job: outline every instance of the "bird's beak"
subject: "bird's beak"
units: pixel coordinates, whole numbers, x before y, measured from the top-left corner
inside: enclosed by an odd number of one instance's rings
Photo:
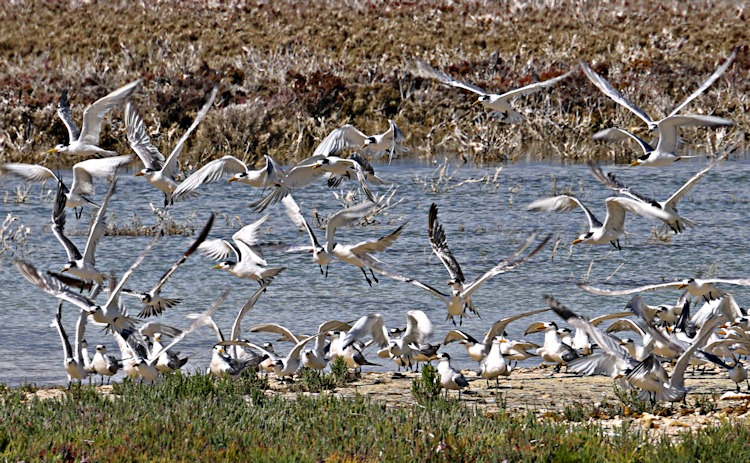
[[[482,102],[482,101],[478,99],[473,102],[472,106],[475,106],[481,104]]]
[[[140,171],[134,174],[135,177],[139,177],[144,175],[142,171]]]
[[[46,152],[46,154],[48,154],[57,153],[58,151],[59,150],[55,147],[51,149]]]
[[[219,350],[219,352],[223,354],[225,353],[225,349],[222,347],[220,347]]]
[[[68,269],[69,268],[65,267],[63,268],[62,268],[60,272],[63,273],[68,271]]]
[[[578,244],[584,241],[583,240],[583,239],[578,238],[573,241],[572,242],[571,244],[573,245]]]
[[[215,265],[211,268],[214,269],[220,269],[221,267],[221,265],[219,264]]]
[[[720,336],[726,336],[727,334],[727,332],[725,330],[721,329],[717,331],[716,334]]]
[[[525,335],[532,333],[535,333],[544,330],[544,324],[541,322],[533,322],[527,329],[524,334]]]
[[[229,182],[233,182],[238,181],[238,178],[233,176],[234,177],[229,178],[228,181]]]
[[[676,288],[678,289],[682,289],[688,286],[689,285],[687,285],[683,283],[681,284]]]
[[[640,164],[637,160],[632,162],[628,165],[631,167],[632,167],[636,166]]]

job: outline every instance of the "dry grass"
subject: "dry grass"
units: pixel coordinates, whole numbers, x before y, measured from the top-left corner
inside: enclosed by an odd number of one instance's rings
[[[0,3],[0,22],[14,25],[0,30],[0,138],[0,156],[7,161],[41,162],[44,151],[68,137],[54,110],[61,90],[69,87],[74,116],[79,118],[84,106],[130,80],[144,78],[144,85],[135,97],[157,145],[167,152],[184,131],[215,81],[222,81],[220,98],[182,154],[186,169],[229,153],[253,163],[267,153],[284,160],[305,157],[328,131],[348,122],[367,132],[383,132],[390,117],[406,132],[413,155],[424,157],[459,155],[479,162],[520,159],[578,161],[591,157],[619,161],[632,158],[633,146],[595,144],[588,137],[596,130],[614,124],[627,127],[640,124],[633,116],[604,97],[579,72],[553,89],[522,98],[515,104],[527,119],[513,128],[499,123],[481,109],[471,107],[472,96],[414,76],[411,70],[414,57],[424,60],[458,77],[497,92],[564,73],[581,58],[656,117],[667,113],[717,67],[737,44],[741,47],[736,61],[723,78],[686,110],[732,118],[739,125],[728,134],[746,149],[750,87],[747,13],[741,1],[684,2],[545,0],[494,2],[374,2],[359,0],[332,0],[325,2],[154,1],[106,2],[18,0]],[[102,145],[127,153],[120,109],[102,131]],[[709,151],[725,133],[686,131],[692,150]]]

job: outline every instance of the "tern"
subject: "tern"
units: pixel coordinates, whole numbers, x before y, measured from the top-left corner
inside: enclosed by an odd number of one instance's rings
[[[130,163],[133,158],[128,155],[97,159],[91,159],[75,163],[72,169],[73,177],[72,183],[69,188],[63,184],[63,193],[65,197],[65,207],[74,208],[77,220],[82,215],[82,206],[88,203],[97,206],[89,197],[94,194],[94,177],[101,178],[116,175],[117,169]],[[0,165],[0,175],[11,175],[28,181],[37,182],[52,180],[58,183],[63,183],[61,178],[50,169],[40,165],[17,163],[5,163]]]
[[[573,72],[573,70],[553,78],[539,82],[533,83],[517,89],[512,90],[502,94],[495,94],[489,93],[477,86],[460,81],[442,72],[435,69],[421,61],[417,60],[416,64],[420,75],[437,80],[446,85],[466,90],[477,94],[478,98],[474,104],[480,104],[502,115],[504,121],[510,123],[515,123],[520,121],[524,118],[520,113],[514,110],[510,104],[510,100],[516,97],[529,94],[551,86],[570,76]]]
[[[91,361],[91,365],[95,373],[99,374],[102,378],[102,382],[105,375],[109,378],[118,372],[121,367],[121,363],[115,357],[108,354],[105,345],[97,345],[95,349],[95,353]]]
[[[487,386],[489,387],[489,379],[495,379],[496,383],[496,389],[499,389],[499,376],[511,376],[512,368],[501,353],[501,344],[507,342],[507,339],[501,337],[497,337],[492,340],[490,349],[487,355],[480,361],[480,371],[479,375],[487,380]]]
[[[77,321],[75,339],[74,343],[72,346],[62,324],[61,320],[62,314],[62,306],[63,302],[60,301],[53,324],[57,329],[63,345],[64,355],[64,365],[68,378],[69,384],[74,380],[78,380],[79,384],[89,373],[86,371],[82,355],[82,345],[86,322],[86,315],[82,311]]]
[[[125,115],[128,141],[131,147],[141,160],[145,167],[134,175],[137,176],[144,176],[150,184],[164,193],[164,206],[172,205],[172,195],[178,186],[175,177],[178,173],[178,158],[188,138],[208,112],[214,101],[218,91],[218,85],[215,85],[207,100],[188,129],[179,140],[166,160],[159,150],[152,144],[147,133],[142,119],[136,108],[132,103],[128,102],[125,108]]]
[[[91,157],[114,156],[115,152],[102,149],[98,146],[102,123],[106,115],[111,109],[127,100],[140,84],[142,80],[137,80],[120,88],[91,104],[83,112],[83,124],[80,130],[73,120],[70,106],[67,95],[67,90],[63,90],[58,106],[57,114],[68,129],[69,135],[69,144],[59,144],[47,152],[68,154],[79,157]]]
[[[556,323],[552,322],[535,322],[530,325],[525,332],[524,335],[541,331],[545,331],[544,343],[542,347],[537,350],[537,354],[546,362],[556,363],[555,372],[559,372],[562,365],[566,365],[573,360],[579,357],[577,351],[570,346],[562,342],[558,334],[558,327]]]
[[[246,184],[256,188],[266,188],[281,181],[284,173],[280,166],[269,156],[265,155],[265,166],[257,170],[251,170],[245,163],[233,156],[227,155],[221,158],[211,161],[187,177],[172,193],[172,201],[176,202],[197,195],[197,189],[204,185],[215,182],[227,177],[229,182],[237,182]]]
[[[222,260],[212,268],[217,269],[222,269],[227,271],[239,278],[256,280],[262,285],[266,282],[271,280],[284,270],[284,267],[272,268],[267,266],[267,262],[263,257],[257,244],[261,225],[267,220],[268,216],[265,216],[255,222],[241,228],[232,237],[233,243],[222,239],[207,240],[200,244],[198,248],[203,255],[215,260]],[[226,260],[230,253],[234,253],[237,261]]]
[[[623,198],[610,197],[605,200],[606,214],[604,222],[600,222],[592,212],[578,199],[569,195],[560,195],[534,201],[527,206],[527,210],[540,211],[569,211],[579,206],[585,214],[589,223],[589,229],[574,240],[571,244],[596,244],[611,243],[614,248],[620,250],[621,248],[619,237],[625,234],[625,224],[626,210],[623,206]]]
[[[444,265],[448,271],[451,278],[448,283],[451,287],[451,293],[447,294],[415,279],[402,277],[397,279],[410,283],[427,291],[434,296],[440,299],[446,304],[448,313],[446,319],[455,323],[454,317],[459,317],[461,322],[467,308],[478,315],[470,296],[486,281],[491,277],[507,272],[530,259],[544,247],[550,239],[550,235],[544,238],[540,244],[525,256],[519,257],[522,252],[531,244],[535,237],[535,233],[530,234],[513,254],[499,263],[472,282],[467,284],[459,263],[449,249],[442,225],[437,220],[437,205],[433,203],[428,214],[428,230],[429,240],[433,251]]]
[[[52,216],[52,232],[65,249],[68,261],[60,272],[68,272],[84,281],[94,281],[100,285],[104,283],[104,276],[96,267],[95,254],[96,246],[105,232],[104,215],[110,200],[116,189],[116,177],[114,177],[107,193],[97,213],[89,234],[83,255],[79,250],[64,233],[66,221],[64,186],[61,181],[58,185]]]
[[[522,313],[509,317],[504,318],[494,323],[486,334],[481,342],[461,330],[452,330],[447,333],[443,343],[446,345],[452,342],[457,341],[465,347],[469,355],[474,361],[481,362],[483,358],[487,356],[492,347],[492,343],[496,337],[502,336],[507,326],[513,321],[550,310],[546,308]]]
[[[369,200],[374,201],[374,197],[368,186],[366,174],[361,164],[355,160],[350,158],[346,159],[331,155],[314,155],[300,162],[286,172],[283,177],[273,184],[271,192],[263,198],[250,204],[258,212],[264,211],[269,205],[274,204],[282,199],[294,190],[305,187],[326,174],[349,177],[356,177],[359,182],[362,191]]]
[[[688,192],[692,190],[700,179],[708,172],[727,157],[727,153],[716,159],[686,182],[665,201],[657,201],[635,191],[618,181],[613,173],[604,175],[600,167],[590,164],[591,170],[595,178],[610,189],[618,192],[627,197],[618,199],[619,204],[626,210],[640,216],[657,219],[663,222],[665,227],[667,227],[677,234],[684,232],[686,228],[696,226],[693,222],[679,215],[677,206],[679,202]]]
[[[297,343],[287,356],[282,358],[273,352],[269,351],[262,347],[252,343],[243,341],[227,341],[218,344],[223,345],[235,345],[248,348],[251,348],[260,352],[274,360],[274,372],[277,377],[281,378],[294,375],[299,370],[302,365],[302,353],[305,345],[309,342],[327,334],[328,333],[319,333],[304,339]]]
[[[182,301],[178,298],[163,298],[160,293],[162,288],[172,275],[205,240],[213,224],[214,218],[213,212],[208,221],[196,239],[188,249],[167,271],[160,279],[156,285],[149,292],[137,292],[130,290],[124,289],[122,293],[133,295],[139,298],[145,305],[137,315],[138,317],[143,318],[160,315],[165,309],[173,307]]]
[[[395,153],[407,150],[402,144],[406,137],[393,120],[388,119],[389,127],[387,131],[380,134],[368,136],[350,124],[347,124],[334,130],[324,138],[315,150],[313,155],[322,155],[327,156],[339,153],[341,151],[348,148],[363,149],[378,153],[388,152],[388,161],[390,163]]]
[[[454,390],[458,391],[459,399],[461,389],[468,387],[469,383],[461,372],[453,368],[450,364],[450,355],[446,353],[440,353],[436,356],[439,361],[437,371],[440,376],[440,386],[445,389],[445,398],[447,399],[448,390]]]
[[[630,137],[640,144],[645,154],[630,165],[647,165],[656,166],[667,165],[683,157],[674,153],[679,139],[677,131],[679,126],[733,126],[733,121],[713,116],[695,115],[680,116],[676,114],[702,93],[720,77],[732,63],[737,53],[736,47],[726,61],[694,92],[690,95],[665,118],[655,121],[650,118],[642,109],[622,96],[606,79],[596,73],[585,63],[581,61],[581,66],[585,74],[596,87],[614,101],[630,111],[646,123],[649,130],[658,132],[659,139],[658,146],[654,149],[634,135],[621,129],[606,129],[595,134],[594,138],[601,139],[618,140],[626,137]]]
[[[642,292],[667,289],[687,290],[692,296],[701,297],[707,302],[721,298],[727,293],[715,287],[714,284],[726,284],[744,286],[750,286],[750,279],[724,279],[720,278],[710,279],[706,279],[689,278],[683,280],[665,283],[648,285],[624,290],[610,290],[602,289],[586,285],[579,285],[580,288],[588,292],[599,295],[613,296],[634,294]]]

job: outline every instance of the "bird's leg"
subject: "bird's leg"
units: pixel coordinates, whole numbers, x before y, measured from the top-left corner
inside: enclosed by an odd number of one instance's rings
[[[361,268],[361,270],[364,276],[370,287],[372,287],[372,282],[367,275],[367,274],[364,268]]]
[[[373,279],[376,282],[374,283],[379,283],[379,280],[378,279],[374,274],[371,268],[369,269]]]
[[[325,277],[326,279],[328,275],[329,265],[326,265],[325,272]]]
[[[319,265],[319,267],[321,275],[324,275],[324,271],[322,265]]]
[[[80,219],[82,215],[83,207],[74,207],[74,213],[77,221],[78,220]]]

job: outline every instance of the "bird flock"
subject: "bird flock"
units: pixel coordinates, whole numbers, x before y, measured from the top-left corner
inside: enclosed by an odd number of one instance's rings
[[[499,384],[499,377],[509,377],[518,362],[536,357],[574,375],[605,375],[653,401],[681,401],[686,397],[685,369],[710,364],[725,370],[738,389],[748,376],[741,357],[750,352],[750,319],[726,289],[734,285],[750,286],[750,279],[692,278],[619,290],[579,284],[581,290],[604,296],[634,295],[622,311],[588,319],[579,315],[552,296],[543,295],[547,307],[511,315],[487,325],[487,332],[470,334],[463,326],[464,317],[480,317],[480,308],[472,297],[488,280],[511,271],[520,272],[550,242],[551,235],[529,229],[511,255],[491,257],[496,264],[472,280],[467,280],[449,244],[436,202],[429,208],[425,232],[433,255],[444,265],[449,277],[445,291],[434,285],[441,277],[424,282],[396,271],[378,255],[396,243],[408,221],[379,238],[353,242],[337,241],[337,230],[362,221],[385,204],[377,187],[391,182],[376,175],[370,160],[377,158],[389,161],[408,150],[405,133],[391,120],[382,134],[368,135],[349,124],[331,131],[308,158],[285,169],[268,155],[259,170],[230,155],[212,160],[190,173],[181,173],[179,157],[188,139],[213,106],[220,87],[214,86],[193,121],[166,158],[151,142],[147,125],[131,98],[142,83],[139,79],[116,90],[85,108],[80,130],[73,119],[67,91],[62,91],[57,113],[69,131],[69,141],[47,152],[75,160],[72,183],[42,165],[0,163],[0,173],[33,182],[52,180],[58,184],[50,215],[51,229],[68,259],[60,258],[61,273],[39,269],[31,262],[15,258],[15,267],[29,282],[59,302],[51,326],[57,329],[63,348],[63,364],[69,383],[98,375],[104,380],[122,371],[126,376],[150,383],[185,366],[189,358],[176,349],[179,342],[199,328],[211,329],[216,336],[207,373],[235,378],[249,368],[291,380],[303,367],[320,371],[339,356],[354,370],[390,360],[398,370],[437,360],[441,388],[460,391],[470,382],[441,347],[458,341],[476,364],[476,376]],[[104,238],[106,211],[111,202],[131,200],[117,188],[119,169],[134,162],[133,152],[144,166],[135,173],[163,194],[165,210],[180,201],[191,201],[219,181],[243,183],[262,192],[246,214],[263,214],[269,207],[283,208],[293,227],[310,238],[286,251],[309,255],[320,271],[320,285],[329,284],[329,267],[337,261],[359,269],[365,280],[362,292],[386,279],[393,282],[393,291],[407,291],[413,285],[433,296],[434,308],[406,311],[404,327],[387,327],[380,313],[348,314],[297,334],[277,323],[262,323],[243,328],[242,320],[286,269],[266,260],[261,245],[267,215],[258,216],[228,237],[208,239],[215,219],[212,213],[192,243],[150,288],[133,289],[127,284],[160,235],[156,234],[119,276],[97,269],[96,246]],[[557,77],[500,94],[490,93],[416,60],[412,72],[444,85],[477,94],[476,104],[490,110],[498,124],[521,124],[524,118],[511,100],[555,85],[581,71],[600,91],[643,121],[658,139],[656,148],[625,128],[613,127],[596,132],[592,138],[609,141],[634,140],[640,149],[631,165],[669,169],[672,163],[692,156],[680,155],[680,127],[729,127],[733,122],[717,116],[679,113],[723,75],[736,56],[736,48],[713,74],[667,116],[655,121],[582,61]],[[579,198],[566,193],[528,203],[527,210],[546,212],[582,209],[589,228],[571,244],[611,245],[619,252],[628,214],[654,220],[667,232],[681,235],[696,224],[678,213],[678,202],[729,155],[729,147],[664,201],[653,200],[591,162],[589,166],[593,179],[615,193],[605,200],[606,217],[602,223]],[[202,313],[188,315],[189,326],[179,328],[157,321],[165,312],[177,310],[184,297],[169,290],[169,280],[196,251],[237,280],[254,280],[252,295],[238,312],[231,327],[219,328],[214,316],[227,298],[227,291],[216,294],[213,303]],[[348,181],[355,182],[359,201],[325,218],[325,240],[319,239],[293,194],[323,181],[331,188]],[[123,106],[126,137],[133,153],[122,155],[99,147],[99,134],[108,112]],[[95,215],[82,253],[66,233],[67,209],[73,209],[77,220],[85,207]],[[507,325],[552,312],[570,327],[551,321],[531,321],[524,334],[543,333],[542,343],[508,337]],[[99,344],[90,357],[85,335],[88,323],[105,328],[117,347],[117,355]],[[639,295],[645,291],[680,290],[678,302],[649,307]],[[65,329],[62,322],[63,309],[77,312],[75,330]],[[107,193],[95,202],[94,181],[110,178]],[[252,342],[257,333],[271,333],[280,337],[276,344]],[[452,327],[441,341],[433,337],[436,322]],[[640,341],[618,334],[627,331],[638,333]],[[290,349],[278,349],[281,342],[292,344]]]

